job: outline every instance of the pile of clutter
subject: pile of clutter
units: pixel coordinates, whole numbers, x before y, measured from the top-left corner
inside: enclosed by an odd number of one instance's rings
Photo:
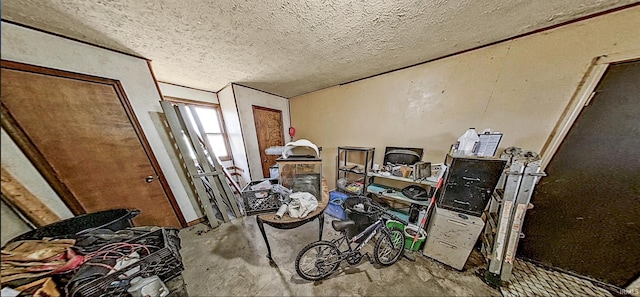
[[[121,296],[127,294],[133,296],[167,296],[170,291],[163,282],[180,274],[184,270],[179,252],[180,242],[176,229],[151,226],[149,227],[134,227],[116,231],[105,229],[95,229],[81,235],[61,235],[59,239],[50,238],[19,240],[11,241],[2,248],[1,257],[1,269],[2,296]]]
[[[362,179],[351,180],[351,181],[347,180],[347,178],[342,178],[337,181],[337,185],[338,189],[340,189],[349,193],[355,194],[359,194],[362,193],[362,190],[364,186],[364,180]]]

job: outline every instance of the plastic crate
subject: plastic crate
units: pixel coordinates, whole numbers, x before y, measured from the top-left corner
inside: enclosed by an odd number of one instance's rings
[[[122,230],[126,228],[133,227],[132,219],[140,214],[140,210],[132,209],[112,209],[78,216],[50,224],[37,229],[32,230],[22,234],[8,241],[13,242],[23,240],[39,240],[45,238],[77,238],[78,235],[84,234],[97,229],[108,229],[114,231]]]
[[[186,283],[185,284],[184,278],[180,275],[167,282],[165,282],[165,284],[170,291],[170,293],[166,296],[169,297],[182,297],[189,296]]]
[[[181,257],[179,253],[180,247],[180,241],[176,230],[162,228],[157,230],[127,241],[129,243],[144,244],[149,248],[150,254],[141,258],[140,260],[125,267],[111,274],[78,280],[72,284],[69,296],[80,296],[84,297],[95,296],[129,296],[126,291],[129,287],[129,282],[137,276],[146,277],[158,275],[161,280],[166,282],[180,275],[184,269]]]
[[[280,195],[270,190],[251,190],[251,187],[263,181],[253,181],[248,184],[245,187],[242,191],[242,195],[245,208],[247,215],[251,215],[259,213],[270,212],[278,210],[282,204],[282,201],[279,199]],[[270,183],[273,185],[278,184],[278,179],[269,179]]]
[[[378,216],[376,212],[366,210],[362,211],[360,210],[356,210],[355,205],[364,202],[371,204],[372,203],[371,198],[366,197],[362,196],[351,196],[346,198],[343,203],[347,217],[350,220],[355,222],[355,225],[347,228],[347,236],[350,238],[360,233],[377,220]],[[366,237],[362,237],[355,242],[359,242],[363,241]]]

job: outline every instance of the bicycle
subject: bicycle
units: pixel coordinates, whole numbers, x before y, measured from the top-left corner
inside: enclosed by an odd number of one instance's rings
[[[341,237],[330,241],[321,240],[310,243],[301,250],[296,257],[295,266],[297,272],[303,279],[315,281],[327,278],[337,270],[341,262],[346,260],[349,265],[358,265],[365,256],[370,263],[374,263],[368,253],[363,254],[359,251],[378,233],[383,234],[377,238],[373,253],[375,262],[383,266],[390,266],[399,260],[404,252],[405,242],[404,232],[397,228],[389,229],[386,225],[387,220],[391,218],[407,225],[405,221],[390,213],[383,207],[376,204],[367,197],[358,196],[359,200],[356,206],[362,205],[361,209],[355,206],[353,211],[358,211],[365,214],[378,216],[376,220],[363,231],[350,238],[346,229],[356,226],[355,222],[350,220],[343,221],[337,220],[331,222],[333,229],[342,233]],[[344,252],[340,250],[341,245],[346,242],[347,248]],[[351,245],[363,238],[365,238],[353,249]]]

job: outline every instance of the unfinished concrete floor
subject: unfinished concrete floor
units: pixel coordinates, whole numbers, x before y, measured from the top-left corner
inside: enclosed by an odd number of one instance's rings
[[[308,223],[296,229],[280,230],[265,225],[265,230],[272,248],[272,256],[278,267],[272,267],[266,257],[267,251],[254,216],[247,216],[221,225],[213,230],[203,223],[181,230],[182,248],[181,253],[185,268],[183,275],[190,296],[501,296],[500,292],[486,284],[475,274],[482,265],[474,258],[468,261],[464,271],[460,272],[416,253],[417,262],[413,262],[403,259],[391,266],[383,268],[364,260],[359,264],[351,267],[344,261],[341,266],[329,279],[317,282],[311,282],[303,279],[296,273],[294,264],[297,253],[307,244],[318,239],[318,224],[317,220]],[[325,215],[323,239],[337,238],[339,234],[331,228],[330,223],[334,218]],[[372,251],[371,241],[365,250]]]

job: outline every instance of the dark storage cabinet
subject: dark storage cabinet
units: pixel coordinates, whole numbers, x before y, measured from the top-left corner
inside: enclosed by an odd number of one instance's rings
[[[506,164],[506,160],[495,158],[465,157],[455,157],[448,154],[444,162],[449,167],[443,187],[438,199],[438,204],[440,207],[475,216],[480,216],[489,201]]]

